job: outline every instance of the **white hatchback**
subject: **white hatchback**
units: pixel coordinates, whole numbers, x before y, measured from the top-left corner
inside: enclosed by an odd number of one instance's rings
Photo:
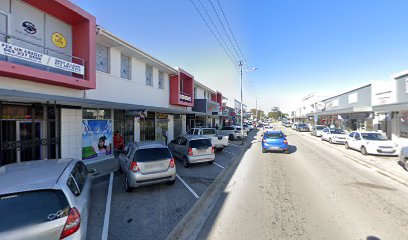
[[[376,132],[366,132],[354,131],[349,134],[346,141],[345,145],[346,149],[350,148],[358,150],[364,155],[370,154],[383,155],[393,156],[398,155],[397,149],[398,145],[389,140],[388,140],[386,136],[380,133]]]

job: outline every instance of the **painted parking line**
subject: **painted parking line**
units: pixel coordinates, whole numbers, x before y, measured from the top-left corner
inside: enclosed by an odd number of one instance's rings
[[[109,223],[111,204],[112,195],[113,181],[113,172],[111,172],[110,175],[109,186],[108,191],[106,204],[105,211],[104,221],[103,225],[102,238],[100,239],[104,240],[107,240],[108,238]]]
[[[218,166],[223,169],[224,169],[224,167],[214,162],[212,163]]]
[[[186,187],[194,196],[194,197],[198,199],[199,197],[195,191],[190,187],[188,185],[177,173],[176,175],[177,177]]]
[[[224,152],[235,155],[235,153],[228,151],[224,150]]]

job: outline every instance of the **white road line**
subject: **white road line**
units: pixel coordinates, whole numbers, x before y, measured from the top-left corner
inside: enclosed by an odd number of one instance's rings
[[[223,169],[224,169],[224,167],[214,162],[212,163],[218,166]]]
[[[198,199],[199,197],[192,188],[190,188],[184,180],[177,174],[176,175],[177,177],[186,187],[194,196],[194,197]]]
[[[113,171],[110,175],[109,185],[108,190],[107,198],[105,210],[104,222],[103,225],[102,240],[107,240],[108,238],[109,223],[111,204],[112,193],[113,183]]]
[[[225,150],[224,151],[224,152],[235,155],[236,154]]]

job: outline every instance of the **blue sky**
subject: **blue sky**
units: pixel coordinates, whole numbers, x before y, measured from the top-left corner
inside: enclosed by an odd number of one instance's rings
[[[235,35],[248,62],[248,66],[260,68],[249,74],[259,96],[259,105],[265,111],[276,105],[287,111],[293,109],[301,98],[312,92],[328,95],[341,90],[346,90],[373,80],[388,80],[390,75],[408,68],[408,20],[406,12],[408,1],[404,0],[284,0],[220,0]],[[189,0],[93,0],[72,0],[78,5],[96,16],[97,23],[130,43],[172,66],[180,66],[194,75],[196,79],[212,88],[220,91],[231,100],[239,97],[239,76],[234,66],[217,42],[200,17]],[[245,88],[244,102],[251,107],[255,107],[255,97]],[[201,0],[210,10],[209,0]]]

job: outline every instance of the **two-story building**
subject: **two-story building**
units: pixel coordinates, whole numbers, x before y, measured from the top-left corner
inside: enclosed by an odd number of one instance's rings
[[[194,105],[192,110],[201,114],[195,114],[195,126],[213,126],[220,125],[220,119],[222,112],[222,99],[223,101],[222,95],[220,92],[213,90],[206,86],[196,81],[195,80],[194,91]]]

